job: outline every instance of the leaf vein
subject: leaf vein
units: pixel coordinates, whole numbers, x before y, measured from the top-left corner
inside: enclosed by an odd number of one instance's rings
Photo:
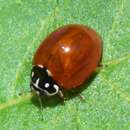
[[[9,107],[13,106],[22,102],[24,102],[30,99],[31,99],[32,95],[31,93],[26,93],[28,94],[25,94],[22,96],[18,98],[13,98],[2,104],[0,104],[0,110],[5,109]]]
[[[107,65],[115,65],[121,63],[121,62],[130,58],[130,54],[128,54],[121,57],[121,58],[108,61],[107,61],[102,64]]]

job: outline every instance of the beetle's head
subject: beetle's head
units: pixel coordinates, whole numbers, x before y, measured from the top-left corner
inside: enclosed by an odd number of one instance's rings
[[[34,66],[33,67],[31,73],[31,81],[30,86],[32,91],[33,91],[38,95],[43,96],[41,95],[51,96],[56,95],[59,91],[59,87],[53,79],[52,76],[51,72],[46,68],[41,65],[36,65]]]

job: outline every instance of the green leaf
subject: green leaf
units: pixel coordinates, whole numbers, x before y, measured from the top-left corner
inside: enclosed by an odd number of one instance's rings
[[[82,0],[13,0],[0,0],[0,77],[0,130],[67,130],[130,130],[130,12],[130,0]],[[29,91],[30,73],[32,59],[34,52],[46,35],[58,27],[70,23],[77,23],[87,25],[93,28],[101,35],[104,44],[103,49],[104,50],[103,57],[103,64],[107,64],[108,67],[103,67],[99,73],[86,87],[81,93],[85,98],[85,102],[80,101],[77,95],[66,101],[64,105],[60,104],[58,98],[54,99],[46,100],[42,113],[39,110],[39,103],[36,98],[33,98]],[[22,96],[18,94],[22,92]]]

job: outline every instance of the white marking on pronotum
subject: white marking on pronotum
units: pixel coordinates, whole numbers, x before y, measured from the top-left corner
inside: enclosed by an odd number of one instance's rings
[[[49,93],[47,90],[43,90],[46,94],[48,96],[52,96],[57,94],[59,90],[59,87],[57,85],[53,85],[53,87],[57,90],[53,93]]]
[[[33,87],[32,85],[31,89],[34,90],[33,86],[34,86],[39,89],[41,90],[38,85],[39,83],[39,79],[40,81],[39,77],[36,81],[36,83],[33,83],[32,81]],[[35,91],[38,96],[40,93],[39,91]]]
[[[48,88],[50,86],[49,83],[45,83],[44,87],[45,85],[45,88]]]
[[[48,69],[46,70],[49,76],[52,76],[52,74]]]
[[[39,80],[39,77],[36,81],[35,85],[38,86],[40,78]]]
[[[33,83],[32,81],[33,86],[34,86],[40,90],[38,91],[41,91],[45,93],[46,93],[47,96],[52,96],[58,93],[59,89],[58,85],[54,84],[53,87],[54,87],[56,91],[54,93],[50,93],[46,90],[41,88],[38,86],[39,80],[38,78],[36,82],[37,83]],[[36,92],[38,95],[37,91]]]
[[[54,84],[53,86],[56,90],[56,94],[59,90],[59,89],[58,85]]]
[[[39,77],[36,81],[36,83],[32,83],[34,82],[31,83],[37,88],[39,88],[38,83],[39,85]]]
[[[32,78],[34,76],[34,72],[32,72]]]
[[[43,65],[39,64],[38,63],[38,67],[43,68]]]
[[[39,86],[35,83],[32,82],[33,86],[34,86],[39,89]]]
[[[53,93],[50,93],[46,90],[43,89],[36,85],[37,84],[32,82],[33,85],[41,91],[45,93],[46,93],[47,96],[52,96],[58,93],[59,89],[60,88],[56,85],[54,85],[54,88],[57,90]],[[36,92],[37,94],[37,91]]]

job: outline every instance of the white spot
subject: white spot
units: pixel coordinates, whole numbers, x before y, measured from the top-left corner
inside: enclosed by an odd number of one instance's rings
[[[38,67],[43,68],[43,65],[39,64],[38,63]]]
[[[49,76],[52,76],[52,74],[48,69],[46,70]]]
[[[32,72],[32,78],[34,76],[34,72]]]
[[[44,87],[45,85],[45,88],[48,88],[50,86],[49,83],[45,83]]]

